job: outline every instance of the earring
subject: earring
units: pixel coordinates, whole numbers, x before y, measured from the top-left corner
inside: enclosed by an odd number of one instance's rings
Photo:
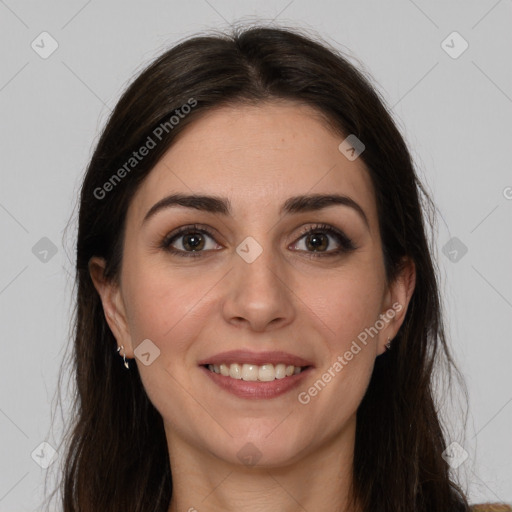
[[[387,342],[385,345],[386,351],[389,351],[391,348],[391,339],[392,338],[388,337]]]
[[[123,356],[124,364],[127,369],[129,369],[129,364],[126,360],[126,355],[124,352]],[[121,352],[119,351],[122,350],[124,351],[124,346],[121,346],[117,348],[117,352]]]

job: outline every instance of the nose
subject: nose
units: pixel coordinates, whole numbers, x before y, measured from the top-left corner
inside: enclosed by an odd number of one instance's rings
[[[260,255],[250,263],[236,253],[233,259],[233,268],[229,276],[229,281],[223,306],[223,314],[226,321],[237,327],[245,327],[258,332],[267,331],[284,327],[293,321],[295,313],[293,286],[290,282],[290,268],[285,261],[279,259],[269,248],[264,248]]]

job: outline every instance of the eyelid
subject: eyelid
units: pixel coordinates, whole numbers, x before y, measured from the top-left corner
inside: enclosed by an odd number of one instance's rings
[[[315,223],[306,227],[302,230],[299,237],[295,243],[302,239],[306,235],[318,232],[324,232],[339,239],[340,249],[325,252],[307,251],[301,251],[314,255],[316,254],[321,255],[332,255],[351,252],[357,249],[358,247],[350,237],[342,230],[328,224],[322,223]]]
[[[358,248],[354,243],[352,239],[346,235],[343,231],[331,225],[323,223],[310,223],[302,229],[299,235],[291,245],[295,245],[303,238],[307,235],[319,231],[324,232],[338,239],[339,248],[334,250],[326,251],[309,251],[299,250],[298,253],[304,253],[313,258],[320,257],[327,257],[350,253]],[[216,236],[217,230],[208,226],[195,223],[193,224],[181,226],[165,236],[159,245],[160,248],[174,255],[188,257],[197,257],[220,250],[186,251],[170,247],[173,241],[189,233],[198,233],[205,234],[217,243]]]
[[[165,235],[159,245],[159,247],[172,253],[177,253],[189,255],[198,255],[202,252],[211,252],[209,251],[184,251],[172,248],[171,247],[171,243],[176,239],[180,238],[180,237],[190,233],[198,233],[205,234],[217,242],[215,236],[221,236],[216,234],[216,230],[208,226],[195,223],[194,224],[182,226]]]

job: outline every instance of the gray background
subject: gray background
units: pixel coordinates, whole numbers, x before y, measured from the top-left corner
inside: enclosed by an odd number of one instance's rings
[[[0,72],[1,151],[0,226],[1,233],[0,316],[2,331],[0,366],[0,512],[37,510],[41,500],[46,472],[58,467],[55,462],[46,470],[35,462],[51,455],[44,441],[57,448],[60,430],[49,433],[59,366],[67,345],[72,296],[74,217],[68,232],[63,231],[73,212],[80,180],[105,119],[132,75],[173,42],[207,28],[225,28],[235,20],[260,20],[313,29],[372,74],[409,144],[421,175],[439,208],[436,253],[441,274],[451,346],[469,387],[470,409],[466,435],[452,433],[450,440],[459,442],[470,456],[457,470],[473,501],[512,501],[512,388],[511,384],[512,272],[512,177],[510,159],[512,96],[511,39],[512,4],[510,0],[454,1],[317,1],[295,0],[255,1],[213,0],[132,2],[81,0],[48,2],[0,0],[0,33],[2,62]],[[50,39],[38,36],[45,30],[58,42],[58,49],[45,60],[31,48],[33,40],[41,52],[50,50]],[[448,418],[456,433],[461,430],[457,409],[447,403]],[[450,57],[463,48],[461,39],[444,39],[456,30],[470,46],[457,58]]]

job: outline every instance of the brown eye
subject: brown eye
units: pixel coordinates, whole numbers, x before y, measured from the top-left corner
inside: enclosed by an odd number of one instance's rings
[[[182,244],[186,251],[187,250],[198,251],[204,249],[205,243],[203,235],[199,233],[188,233],[181,236],[182,240]]]
[[[327,236],[323,233],[315,233],[317,232],[307,235],[306,236],[306,248],[316,251],[320,251],[324,252],[328,248],[329,244],[329,240]]]
[[[304,249],[297,247],[302,243],[299,241],[294,244],[294,248],[309,253],[309,256],[334,256],[343,253],[349,253],[357,248],[350,238],[349,238],[342,232],[328,225],[323,224],[306,228],[303,232],[299,240],[305,239]],[[326,250],[333,245],[336,247],[332,250]],[[334,239],[334,243],[330,240]]]
[[[352,241],[342,232],[328,225],[321,224],[306,228],[299,239],[292,248],[308,254],[311,257],[326,257],[339,255],[343,253],[349,253],[357,248]],[[214,235],[206,228],[194,225],[182,227],[166,236],[160,245],[161,248],[177,256],[192,257],[199,257],[203,254],[222,248],[215,243],[207,248],[209,238],[213,242],[215,242]],[[297,247],[303,238],[305,241],[305,249]],[[328,250],[333,245],[334,249]]]
[[[160,245],[161,248],[173,254],[188,257],[196,257],[201,255],[201,253],[216,249],[218,244],[213,243],[207,248],[209,239],[215,242],[212,234],[205,228],[201,228],[194,226],[186,226],[176,231],[171,233],[164,238]]]

